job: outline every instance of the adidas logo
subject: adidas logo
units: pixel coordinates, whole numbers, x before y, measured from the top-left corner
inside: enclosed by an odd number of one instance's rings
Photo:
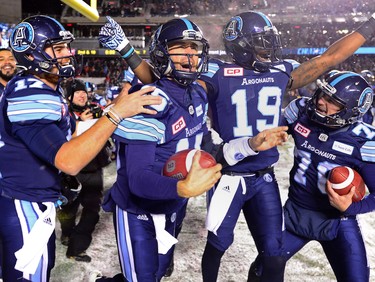
[[[150,219],[146,216],[148,215],[143,214],[142,215],[138,215],[137,218],[138,220],[142,220],[147,221]]]
[[[50,217],[46,218],[42,221],[45,223],[51,226],[52,226],[52,221]]]
[[[223,191],[230,192],[230,187],[228,186],[224,186],[222,189]]]

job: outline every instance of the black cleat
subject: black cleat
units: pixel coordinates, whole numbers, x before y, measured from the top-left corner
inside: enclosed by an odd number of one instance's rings
[[[73,259],[80,262],[91,262],[91,258],[90,256],[85,253],[87,252],[83,252],[79,254],[74,256],[67,256],[68,258]]]
[[[172,260],[166,271],[164,275],[164,277],[171,277],[172,274],[174,270],[174,261],[172,258]]]
[[[260,282],[261,280],[261,274],[260,274],[258,269],[257,268],[256,261],[251,264],[248,274],[248,277],[247,282]]]

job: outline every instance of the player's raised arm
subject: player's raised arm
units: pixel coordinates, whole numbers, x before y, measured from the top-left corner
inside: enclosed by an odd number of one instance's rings
[[[157,80],[149,64],[140,57],[135,51],[134,47],[130,43],[123,30],[119,24],[114,20],[111,17],[107,16],[107,21],[105,25],[100,29],[99,36],[99,40],[102,45],[112,50],[116,50],[125,60],[129,66],[134,72],[141,81],[146,84]]]
[[[333,43],[323,54],[303,63],[291,73],[291,83],[289,86],[290,89],[296,89],[306,85],[316,80],[320,75],[346,60],[349,57],[363,44],[374,36],[375,32],[375,13],[356,30]]]

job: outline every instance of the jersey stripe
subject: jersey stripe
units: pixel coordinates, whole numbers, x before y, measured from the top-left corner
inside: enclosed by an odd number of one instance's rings
[[[361,148],[360,150],[362,158],[364,161],[375,162],[375,141],[367,141]]]
[[[287,120],[289,124],[290,124],[297,120],[298,116],[299,109],[297,105],[298,100],[293,100],[293,101],[289,103],[289,105],[285,108],[284,115],[284,116]]]
[[[208,72],[202,73],[203,76],[206,76],[212,78],[215,74],[220,68],[218,64],[214,63],[209,63],[208,66]]]
[[[44,95],[29,95],[31,96],[26,96],[14,98],[8,98],[8,115],[11,122],[25,121],[29,120],[44,119],[51,120],[55,121],[61,119],[61,108],[62,106],[60,98],[58,96]]]
[[[130,140],[139,140],[155,142],[159,144],[164,142],[165,138],[165,125],[159,121],[155,119],[139,117],[128,118],[123,120],[115,131],[114,134],[122,138]]]

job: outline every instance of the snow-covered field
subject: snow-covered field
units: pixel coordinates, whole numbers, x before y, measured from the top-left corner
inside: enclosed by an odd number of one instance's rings
[[[56,266],[53,270],[51,282],[86,282],[91,271],[100,270],[104,275],[111,276],[120,272],[119,267],[112,221],[112,214],[103,212],[94,234],[93,242],[87,252],[92,258],[92,263],[77,262],[65,257],[66,248],[57,240]],[[162,281],[169,282],[196,282],[201,281],[200,262],[205,244],[206,232],[204,225],[206,211],[205,206],[205,195],[189,200],[188,210],[176,249],[175,258],[175,271],[171,277]],[[235,240],[233,244],[223,257],[218,282],[237,282],[246,281],[248,269],[250,264],[256,256],[256,248],[242,215],[236,227]],[[315,242],[311,242],[307,245],[288,262],[285,275],[285,282],[319,281],[323,282],[336,281],[333,273],[321,249],[320,245]],[[294,145],[290,142],[280,147],[281,158],[276,168],[276,175],[278,180],[283,201],[287,198],[288,178],[288,172],[293,160],[291,149]],[[366,242],[371,273],[370,281],[375,281],[374,267],[375,263],[375,217],[372,213],[360,216],[362,228]],[[107,189],[115,179],[115,164],[113,163],[105,169],[105,185]],[[60,238],[60,230],[57,223],[57,238]]]

